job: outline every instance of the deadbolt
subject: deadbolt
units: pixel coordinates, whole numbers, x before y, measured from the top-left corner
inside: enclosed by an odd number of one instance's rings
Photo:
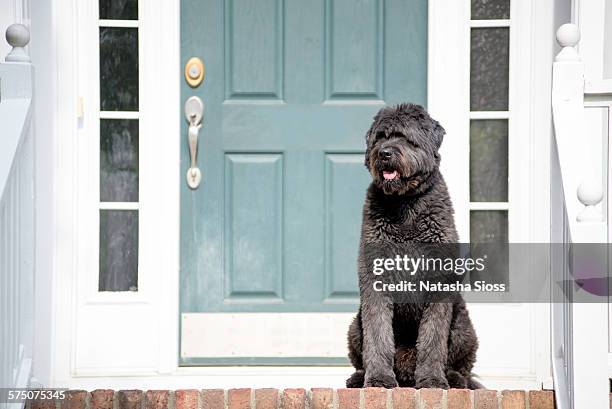
[[[190,86],[195,88],[201,84],[205,76],[205,68],[204,64],[200,58],[194,57],[189,60],[185,66],[185,78],[187,82]]]

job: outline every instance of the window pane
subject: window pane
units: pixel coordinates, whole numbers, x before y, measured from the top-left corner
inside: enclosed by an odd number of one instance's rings
[[[509,28],[473,28],[471,32],[471,63],[470,76],[471,86],[470,105],[472,111],[481,111],[485,110],[502,111],[508,110],[509,70]]]
[[[138,0],[99,0],[99,19],[106,19],[133,20],[138,19]]]
[[[99,291],[137,291],[138,287],[138,212],[134,210],[100,210],[100,237],[99,260]]]
[[[474,202],[484,201],[493,202],[506,202],[508,198],[508,120],[472,120],[470,127],[470,200]]]
[[[508,243],[508,218],[507,211],[472,211],[470,217],[470,239],[471,243]]]
[[[510,19],[510,0],[471,0],[471,18],[475,20],[478,19]]]
[[[122,28],[100,27],[100,106],[102,111],[138,111],[138,28]]]
[[[612,2],[608,1],[605,5],[603,45],[603,77],[607,79],[612,79]]]
[[[100,124],[100,200],[104,202],[138,202],[139,164],[139,151],[138,120],[129,120],[101,119]]]

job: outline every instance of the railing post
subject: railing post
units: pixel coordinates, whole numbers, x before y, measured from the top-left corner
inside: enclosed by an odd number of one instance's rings
[[[578,27],[573,24],[564,24],[557,32],[557,41],[562,47],[553,65],[552,103],[555,134],[570,233],[572,243],[606,243],[606,225],[598,206],[604,195],[600,166],[603,156],[597,161],[590,150],[593,136],[585,134],[584,77],[584,66],[576,49],[581,36]],[[570,375],[568,384],[572,398],[571,407],[575,409],[590,408],[609,408],[609,392],[607,360],[608,342],[608,312],[606,299],[599,302],[575,302],[571,304],[571,314],[562,316],[571,330],[570,340],[557,337],[555,342],[562,343],[563,347],[571,349],[571,360],[565,361]],[[562,408],[568,407],[565,399],[557,404]],[[563,391],[556,391],[558,398],[565,398]],[[577,265],[569,265],[571,271],[578,272]],[[576,289],[575,298],[585,289]],[[556,376],[564,372],[555,370]]]
[[[34,69],[26,52],[25,47],[28,45],[30,37],[29,31],[26,26],[19,24],[12,24],[6,31],[5,35],[8,42],[12,47],[11,51],[6,55],[5,62],[0,58],[0,102],[10,99],[31,99],[33,94],[33,81]],[[3,122],[3,127],[7,124]],[[8,132],[6,128],[2,130]],[[0,180],[2,176],[0,171]]]
[[[597,302],[577,302],[572,305],[572,336],[574,395],[574,408],[609,408],[608,353],[608,327],[610,318],[608,311],[608,297],[602,298]],[[577,188],[577,198],[584,207],[577,216],[575,221],[570,220],[573,243],[588,243],[582,246],[600,246],[607,241],[607,226],[601,211],[597,206],[602,201],[604,194],[601,179],[593,172],[590,177],[583,180]],[[608,277],[607,261],[602,257],[604,263],[593,263],[594,271],[589,272],[596,277],[587,277],[592,279]],[[584,248],[577,247],[573,253],[573,262],[574,280],[579,279],[581,261],[579,255]],[[603,256],[601,249],[592,248],[592,252]],[[588,299],[592,300],[598,297],[589,293]],[[586,292],[583,287],[576,292]],[[609,290],[606,282],[604,290]],[[571,195],[568,199],[572,201]]]
[[[575,195],[579,185],[585,178],[584,170],[587,164],[584,143],[584,65],[579,56],[576,47],[580,39],[580,32],[575,24],[565,24],[557,30],[557,41],[563,47],[556,57],[553,64],[552,105],[555,135],[564,189],[568,217],[571,221],[575,221],[580,210],[580,206],[577,200],[569,200],[570,195]]]
[[[599,177],[595,175],[590,178],[585,180],[578,186],[577,193],[577,198],[585,207],[577,216],[576,220],[579,222],[603,222],[603,213],[596,207],[603,199],[604,191],[603,193],[602,183]]]
[[[577,62],[581,60],[575,47],[580,40],[580,32],[578,26],[574,24],[569,23],[561,26],[557,31],[556,35],[557,41],[562,48],[555,58],[556,62],[568,61],[573,62]]]
[[[25,49],[29,41],[29,32],[25,26],[14,24],[7,29],[6,39],[13,48],[6,58],[6,62],[0,62],[0,238],[0,300],[8,300],[0,318],[0,387],[21,388],[28,387],[32,373],[32,365],[34,330],[34,269],[36,250],[35,204],[34,200],[35,156],[32,121],[33,109],[32,103],[34,70]],[[18,408],[20,404],[11,404],[8,408]]]
[[[28,28],[21,24],[13,24],[6,30],[6,41],[13,47],[5,59],[6,62],[30,62],[30,58],[25,49],[30,40],[30,34]]]

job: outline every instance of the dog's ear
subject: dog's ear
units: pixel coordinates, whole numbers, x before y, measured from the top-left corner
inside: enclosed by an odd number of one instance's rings
[[[432,132],[432,134],[436,149],[437,150],[439,149],[442,143],[444,136],[446,133],[445,129],[442,127],[438,121],[432,119],[433,123]]]
[[[364,164],[369,171],[370,169],[370,162],[369,158],[371,150],[372,142],[374,135],[375,130],[377,127],[378,122],[382,112],[383,112],[384,108],[380,109],[373,118],[373,121],[365,136],[366,148],[365,155]]]
[[[373,124],[368,131],[367,131],[365,136],[366,148],[365,153],[364,164],[368,170],[369,172],[370,168],[370,162],[369,158],[371,149],[370,142],[373,130]]]

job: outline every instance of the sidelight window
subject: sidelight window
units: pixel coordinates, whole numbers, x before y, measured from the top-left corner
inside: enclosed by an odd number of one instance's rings
[[[511,22],[510,17],[510,0],[471,0],[470,45],[470,212],[470,241],[475,242],[508,242],[508,211],[509,207],[508,188],[509,158],[508,149],[509,123],[509,59]]]
[[[99,118],[100,127],[99,230],[99,291],[138,291],[139,193],[139,49],[138,0],[99,0]]]

